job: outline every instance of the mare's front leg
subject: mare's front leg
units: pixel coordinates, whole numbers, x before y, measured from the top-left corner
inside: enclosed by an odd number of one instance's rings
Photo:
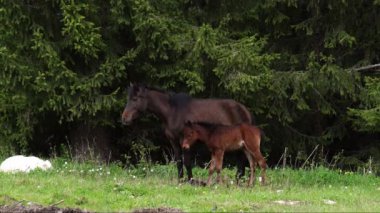
[[[168,138],[171,145],[174,151],[174,159],[177,165],[178,175],[178,179],[184,178],[183,177],[183,167],[182,154],[182,150],[176,140],[174,140],[174,137],[172,133],[167,129],[165,129],[165,134],[167,138]]]
[[[182,149],[183,157],[183,163],[186,169],[188,178],[188,181],[191,181],[193,177],[192,172],[192,153],[190,149]]]

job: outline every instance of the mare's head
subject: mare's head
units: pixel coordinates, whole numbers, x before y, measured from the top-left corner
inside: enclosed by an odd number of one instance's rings
[[[128,124],[132,123],[133,120],[139,116],[139,113],[144,111],[147,109],[148,101],[146,97],[147,95],[147,90],[145,86],[134,84],[130,84],[130,86],[128,90],[128,101],[125,107],[121,117],[123,125],[124,124]]]
[[[185,149],[190,149],[190,148],[196,141],[200,139],[200,133],[199,129],[196,128],[196,124],[193,124],[189,122],[187,122],[184,127],[183,132],[183,137],[182,148]]]

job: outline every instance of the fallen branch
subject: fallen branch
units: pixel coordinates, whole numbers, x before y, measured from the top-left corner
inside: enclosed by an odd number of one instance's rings
[[[378,64],[369,65],[357,68],[353,68],[354,71],[365,71],[376,68],[380,68],[380,63]],[[371,70],[374,71],[380,71],[378,70]]]
[[[49,207],[54,207],[64,202],[64,200],[61,200],[53,204],[49,205]]]

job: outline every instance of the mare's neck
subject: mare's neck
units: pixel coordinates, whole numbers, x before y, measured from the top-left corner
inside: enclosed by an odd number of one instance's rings
[[[169,100],[169,96],[168,94],[156,91],[149,91],[147,95],[148,101],[148,103],[147,110],[159,117],[162,121],[167,122],[169,117],[171,108],[170,107]]]

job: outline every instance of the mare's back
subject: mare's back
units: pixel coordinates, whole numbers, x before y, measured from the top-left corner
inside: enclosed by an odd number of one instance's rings
[[[191,96],[188,95],[184,93],[174,93],[176,94],[171,94],[169,99],[169,103],[170,105],[178,110],[184,109],[188,106],[192,99]]]
[[[203,121],[218,124],[228,125],[232,125],[242,123],[251,123],[252,119],[250,114],[248,110],[247,110],[245,106],[233,100],[229,99],[193,99],[189,104],[188,113],[186,119],[195,122],[199,121]]]

